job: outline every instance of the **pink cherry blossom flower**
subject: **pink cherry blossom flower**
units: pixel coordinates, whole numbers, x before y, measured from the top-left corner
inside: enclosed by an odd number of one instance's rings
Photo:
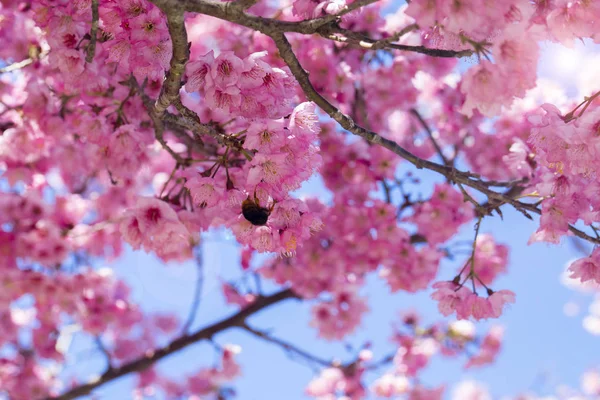
[[[195,92],[201,89],[212,85],[212,77],[210,73],[210,68],[214,61],[214,53],[211,49],[211,51],[195,60],[189,62],[186,66],[187,81],[185,85],[185,90],[189,93]]]
[[[222,199],[225,193],[224,183],[220,180],[210,177],[196,176],[186,182],[186,186],[190,191],[190,193],[195,204],[201,207],[212,207],[218,204]]]
[[[427,388],[423,386],[419,385],[412,389],[409,395],[408,400],[442,400],[445,389],[446,387],[442,386],[435,388]]]
[[[237,83],[243,70],[243,63],[241,59],[236,56],[232,51],[225,51],[218,55],[212,64],[210,73],[215,86],[224,91],[231,86],[235,86]]]
[[[433,289],[438,289],[430,297],[438,302],[438,308],[441,313],[446,316],[463,309],[463,306],[469,296],[470,292],[467,288],[457,286],[454,282],[438,282],[433,285]]]
[[[516,296],[512,291],[506,290],[500,290],[490,295],[488,299],[491,306],[491,315],[495,318],[500,317],[503,311],[505,305],[511,303],[515,303]]]
[[[229,86],[224,89],[221,89],[217,87],[211,87],[207,89],[206,97],[207,105],[210,107],[218,108],[227,113],[234,112],[241,103],[240,89],[235,86]]]
[[[465,94],[466,98],[460,112],[469,117],[473,117],[473,110],[476,109],[484,115],[490,117],[494,116],[500,112],[502,106],[509,106],[512,101],[512,95],[505,83],[510,79],[497,65],[485,60],[478,65],[468,70],[462,78],[461,91]]]
[[[483,339],[480,347],[478,353],[469,358],[468,362],[466,363],[465,368],[470,368],[483,366],[492,363],[498,355],[501,346],[504,329],[499,326],[493,326]]]
[[[401,375],[396,375],[388,373],[382,376],[375,381],[371,389],[374,394],[379,397],[388,398],[392,398],[399,395],[405,394],[409,390],[410,386],[410,382],[405,376]]]
[[[457,315],[459,319],[464,319],[469,318],[471,315],[475,320],[486,319],[492,316],[495,310],[493,310],[491,301],[487,298],[481,297],[474,293],[470,293],[464,302],[459,310],[457,310]]]
[[[600,254],[600,250],[597,248],[595,248],[590,256],[575,261],[570,265],[568,269],[570,273],[570,278],[578,278],[582,282],[593,281],[600,285],[600,264],[599,260]]]

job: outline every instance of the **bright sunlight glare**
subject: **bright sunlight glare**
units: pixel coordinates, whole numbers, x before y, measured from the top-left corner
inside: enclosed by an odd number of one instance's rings
[[[573,48],[569,48],[553,43],[547,42],[542,44],[541,49],[542,52],[539,67],[539,73],[541,77],[551,80],[558,84],[573,96],[579,97],[583,95],[589,95],[591,90],[597,85],[597,70],[595,66],[600,58],[600,46],[588,41],[584,42],[576,42]]]

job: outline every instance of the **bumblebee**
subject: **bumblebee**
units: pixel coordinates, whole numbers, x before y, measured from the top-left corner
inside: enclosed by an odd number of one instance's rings
[[[244,218],[256,226],[264,226],[267,222],[270,215],[274,207],[275,203],[273,203],[269,208],[260,206],[259,201],[255,194],[253,200],[249,197],[242,202],[242,213]]]

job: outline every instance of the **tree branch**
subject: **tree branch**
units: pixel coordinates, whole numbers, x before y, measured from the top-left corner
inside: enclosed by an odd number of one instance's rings
[[[202,292],[203,282],[204,278],[202,250],[201,244],[197,245],[195,250],[196,254],[195,253],[196,270],[197,276],[192,303],[187,319],[182,328],[182,334],[187,334],[193,323],[195,319],[200,303]]]
[[[163,347],[150,352],[143,356],[116,368],[110,368],[97,379],[88,383],[75,387],[56,397],[49,397],[44,400],[71,400],[81,396],[89,394],[92,390],[114,380],[133,372],[140,372],[162,359],[178,351],[203,340],[209,340],[217,334],[235,326],[241,326],[245,321],[249,317],[268,307],[287,299],[299,297],[290,289],[285,289],[268,296],[261,296],[257,298],[255,302],[231,316],[195,332],[191,334],[182,336]]]
[[[358,9],[377,2],[378,0],[358,0],[349,5],[337,14],[329,15],[317,18],[295,22],[291,21],[282,21],[270,18],[266,18],[249,15],[244,13],[246,2],[241,1],[233,2],[224,2],[217,0],[152,0],[152,2],[160,8],[166,10],[175,7],[180,7],[189,12],[194,12],[203,14],[226,20],[261,32],[266,34],[278,32],[293,32],[307,34],[315,34],[319,28],[340,18],[340,17]]]
[[[426,131],[433,145],[445,166],[451,166],[451,164],[444,154],[441,148],[435,139],[433,133],[431,129],[427,123],[416,109],[411,109],[411,113],[417,118],[422,126]]]
[[[243,10],[247,10],[258,2],[258,0],[237,0],[236,3],[237,7],[241,8]]]
[[[93,0],[91,5],[92,9],[92,24],[90,32],[90,42],[87,47],[86,52],[86,62],[90,64],[93,60],[95,53],[96,46],[97,40],[97,32],[99,24],[99,9],[98,0]]]
[[[189,56],[189,48],[187,38],[187,33],[184,21],[184,8],[177,2],[170,2],[168,7],[160,6],[161,1],[154,2],[166,14],[168,27],[172,43],[172,57],[170,63],[170,68],[167,74],[154,108],[158,117],[161,117],[170,105],[174,103],[176,99],[179,99],[181,82]]]

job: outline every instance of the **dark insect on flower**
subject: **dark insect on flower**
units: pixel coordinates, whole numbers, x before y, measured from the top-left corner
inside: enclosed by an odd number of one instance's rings
[[[255,193],[253,200],[249,197],[242,202],[242,213],[244,218],[256,226],[262,226],[266,224],[271,213],[274,207],[274,203],[268,208],[260,206],[259,201]]]

